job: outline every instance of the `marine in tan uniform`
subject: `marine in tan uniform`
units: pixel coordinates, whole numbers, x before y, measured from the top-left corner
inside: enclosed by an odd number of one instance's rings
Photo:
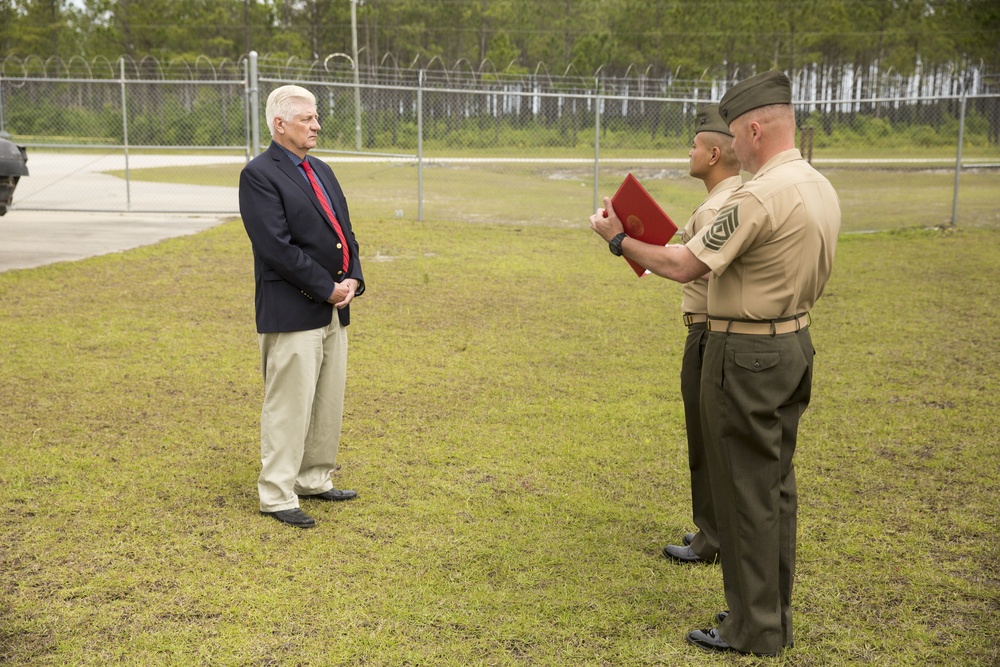
[[[809,312],[822,293],[831,271],[841,219],[838,197],[830,182],[804,161],[794,145],[795,127],[790,81],[783,73],[771,71],[751,77],[730,89],[720,101],[720,110],[734,136],[733,147],[744,169],[753,175],[722,207],[714,222],[686,245],[712,272],[708,296],[709,330],[703,365],[701,398],[707,431],[714,506],[717,512],[725,594],[729,610],[717,629],[691,631],[687,640],[705,649],[772,655],[793,644],[791,598],[795,562],[797,498],[793,460],[798,423],[810,400],[814,350],[809,333]]]
[[[711,271],[708,299],[709,327],[702,372],[701,406],[708,450],[728,614],[719,613],[720,627],[689,632],[688,642],[709,650],[772,654],[793,643],[790,602],[794,568],[797,501],[793,463],[798,422],[810,399],[814,349],[809,334],[809,311],[820,296],[829,277],[840,226],[840,202],[830,183],[803,160],[794,146],[795,127],[789,79],[779,72],[767,72],[738,83],[720,100],[720,112],[734,136],[733,147],[744,170],[754,175],[722,207],[714,222],[686,244],[671,244],[661,250],[656,273],[684,284]],[[623,230],[609,198],[603,199],[608,218],[601,209],[590,218],[591,228],[609,241]],[[626,254],[636,251],[638,241],[625,237],[619,243]]]
[[[683,545],[667,545],[662,551],[666,557],[683,563],[714,562],[718,559],[719,545],[700,410],[700,388],[702,361],[707,333],[707,317],[708,281],[706,275],[683,285],[681,306],[688,333],[685,343],[680,377],[682,398],[684,403],[691,487],[693,521],[698,531],[684,536]],[[689,175],[703,181],[708,192],[708,198],[693,211],[682,232],[682,242],[687,243],[702,229],[713,222],[720,207],[742,183],[739,163],[732,149],[732,138],[728,126],[719,114],[717,103],[700,107],[696,115],[695,133],[689,153]]]

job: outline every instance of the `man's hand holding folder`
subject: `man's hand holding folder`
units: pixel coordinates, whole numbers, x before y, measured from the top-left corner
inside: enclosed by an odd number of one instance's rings
[[[607,241],[613,254],[622,256],[640,277],[650,272],[681,282],[688,282],[707,273],[710,269],[683,245],[666,245],[676,233],[677,227],[632,174],[628,174],[613,198],[604,198],[605,209],[597,211],[590,219],[590,228]]]
[[[630,172],[625,178],[614,196],[609,200],[605,198],[605,209],[602,215],[606,218],[613,216],[620,221],[623,232],[629,237],[654,245],[666,245],[677,232],[677,226],[650,195],[637,179]],[[637,275],[641,277],[647,273],[647,269],[628,257],[624,257]]]

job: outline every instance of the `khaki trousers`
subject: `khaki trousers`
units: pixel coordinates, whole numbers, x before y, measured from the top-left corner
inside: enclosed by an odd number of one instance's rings
[[[704,358],[701,393],[714,504],[718,523],[725,598],[730,613],[718,630],[721,638],[739,651],[759,653],[776,653],[793,642],[791,600],[795,565],[797,497],[793,460],[799,421],[810,400],[814,351],[808,329],[775,336],[709,333]]]
[[[324,328],[294,332],[259,334],[264,395],[261,417],[261,471],[258,482],[261,511],[273,512],[299,507],[298,494],[318,494],[333,488],[330,476],[334,469],[341,434],[348,347],[347,331],[335,315],[330,325]]]
[[[711,492],[711,482],[701,417],[700,390],[703,358],[707,335],[707,323],[694,323],[689,326],[683,355],[680,379],[682,399],[684,404],[691,487],[693,521],[697,529],[695,538],[690,546],[697,555],[707,561],[715,561],[719,554],[718,534]]]

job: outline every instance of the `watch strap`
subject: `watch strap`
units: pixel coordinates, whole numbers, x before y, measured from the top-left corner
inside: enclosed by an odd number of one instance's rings
[[[622,252],[621,243],[627,236],[626,232],[621,232],[612,238],[609,242],[609,249],[611,253],[617,256],[621,256]]]

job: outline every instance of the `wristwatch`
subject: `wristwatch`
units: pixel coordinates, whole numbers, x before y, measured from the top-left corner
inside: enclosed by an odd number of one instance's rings
[[[622,256],[622,250],[621,243],[627,236],[626,232],[622,232],[612,238],[609,243],[609,248],[611,253],[616,256]]]

